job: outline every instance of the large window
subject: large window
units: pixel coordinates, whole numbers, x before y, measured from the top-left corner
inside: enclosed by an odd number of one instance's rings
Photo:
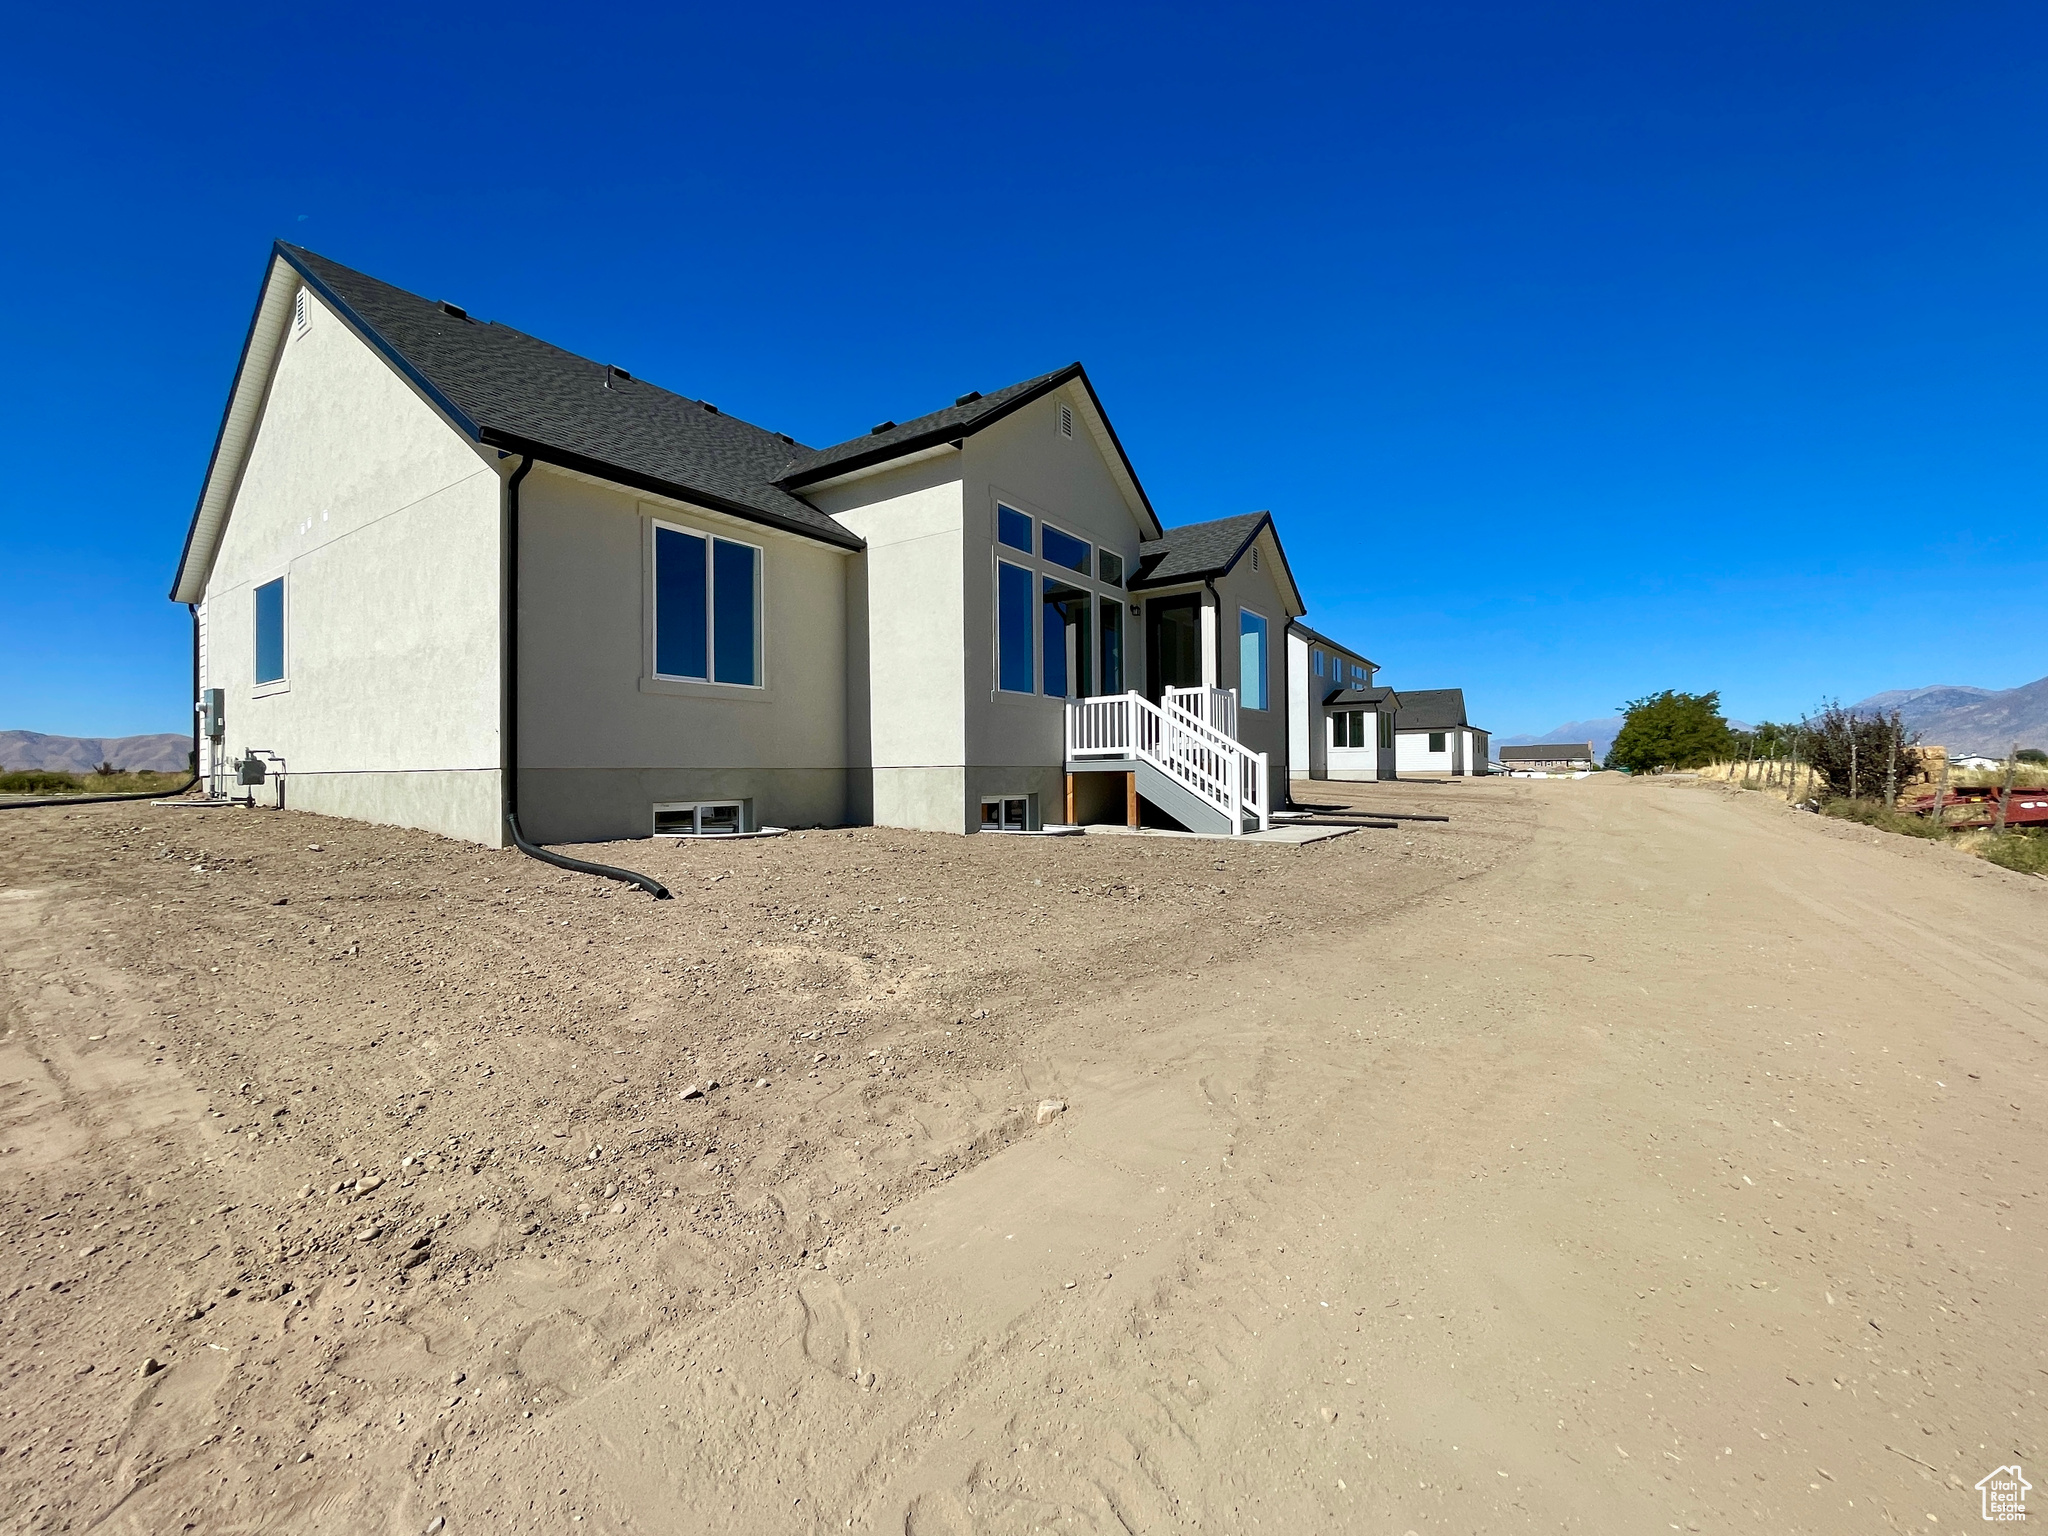
[[[1267,708],[1268,638],[1268,620],[1248,609],[1240,609],[1240,703],[1243,708],[1262,710]]]
[[[1032,572],[1005,562],[998,562],[998,679],[1001,690],[1024,693],[1034,692],[1033,625],[1034,598]]]
[[[1329,717],[1331,724],[1331,734],[1330,745],[1334,748],[1361,748],[1365,746],[1364,718],[1367,711],[1334,711]]]
[[[754,546],[657,524],[655,531],[655,671],[659,676],[759,687],[761,639],[760,608],[761,554]]]
[[[256,588],[254,594],[254,682],[259,685],[283,680],[285,676],[285,581],[281,577]]]
[[[1123,604],[1121,599],[1107,598],[1100,602],[1101,630],[1101,692],[1107,696],[1125,692],[1123,640]]]
[[[1043,598],[1042,606],[1043,692],[1052,697],[1085,696],[1089,693],[1091,643],[1088,594],[1061,579],[1048,576],[1042,578]]]

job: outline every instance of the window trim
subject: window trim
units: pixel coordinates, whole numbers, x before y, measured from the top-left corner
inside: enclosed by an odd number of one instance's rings
[[[645,677],[650,682],[760,694],[768,689],[766,547],[751,540],[732,537],[713,528],[682,523],[671,518],[649,514],[646,518],[647,597],[649,612]],[[662,529],[705,540],[705,677],[666,673],[659,669],[660,619],[658,533]],[[716,543],[720,541],[752,550],[754,557],[753,592],[753,630],[756,680],[751,683],[738,683],[717,679],[717,620]]]
[[[258,698],[289,691],[292,659],[290,615],[292,597],[289,571],[251,586],[250,634],[251,650],[251,698]],[[256,678],[260,645],[258,595],[273,584],[279,587],[279,627],[278,646],[280,671],[278,677],[262,680]]]
[[[745,797],[713,797],[715,798],[672,802],[653,802],[650,808],[650,835],[656,837],[711,839],[738,837],[757,830],[751,811],[751,801]],[[734,832],[706,832],[702,830],[703,813],[707,808],[736,807],[738,812],[738,825]],[[660,816],[664,813],[674,813],[683,811],[692,813],[692,830],[687,832],[660,829]]]
[[[1273,626],[1270,617],[1254,608],[1239,603],[1238,608],[1240,618],[1238,656],[1239,660],[1238,695],[1239,709],[1254,709],[1262,713],[1270,710],[1272,702],[1272,640]],[[1263,660],[1260,693],[1261,701],[1257,706],[1246,702],[1243,669],[1243,644],[1245,637],[1244,619],[1247,614],[1259,620],[1261,627]]]
[[[992,614],[994,638],[995,695],[1020,699],[1037,697],[1041,670],[1039,663],[1039,626],[1037,610],[1039,572],[1033,567],[1002,558],[1001,551],[1011,546],[998,546],[994,557]],[[1026,582],[1030,669],[1029,686],[1020,690],[1004,682],[1003,571],[1006,567],[1021,574]]]

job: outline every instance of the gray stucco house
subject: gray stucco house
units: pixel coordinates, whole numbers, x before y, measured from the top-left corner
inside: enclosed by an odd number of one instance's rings
[[[512,824],[549,843],[865,822],[953,832],[1032,829],[1060,819],[1134,819],[1141,801],[1195,829],[1247,830],[1285,802],[1289,768],[1285,643],[1304,608],[1268,514],[1164,528],[1079,363],[820,449],[281,242],[274,250],[170,596],[193,607],[201,697],[219,690],[219,732],[201,743],[205,772],[262,756],[298,807],[501,845]]]

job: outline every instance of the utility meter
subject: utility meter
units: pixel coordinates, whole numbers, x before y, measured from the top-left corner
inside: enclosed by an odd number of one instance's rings
[[[266,764],[262,759],[251,756],[237,761],[238,783],[243,786],[258,786],[266,782]]]
[[[203,734],[212,741],[218,742],[224,739],[225,731],[224,704],[224,690],[219,688],[203,689],[199,708],[202,719]]]

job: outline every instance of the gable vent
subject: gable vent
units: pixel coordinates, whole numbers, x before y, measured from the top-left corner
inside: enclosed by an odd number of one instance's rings
[[[297,334],[301,336],[305,335],[309,326],[309,294],[305,288],[301,287],[296,294],[294,302],[294,327]]]
[[[1070,439],[1073,435],[1073,416],[1070,406],[1061,401],[1057,409],[1057,421],[1060,434]]]
[[[1260,552],[1255,544],[1251,551],[1251,555],[1250,559],[1251,569],[1256,572],[1260,570]]]

